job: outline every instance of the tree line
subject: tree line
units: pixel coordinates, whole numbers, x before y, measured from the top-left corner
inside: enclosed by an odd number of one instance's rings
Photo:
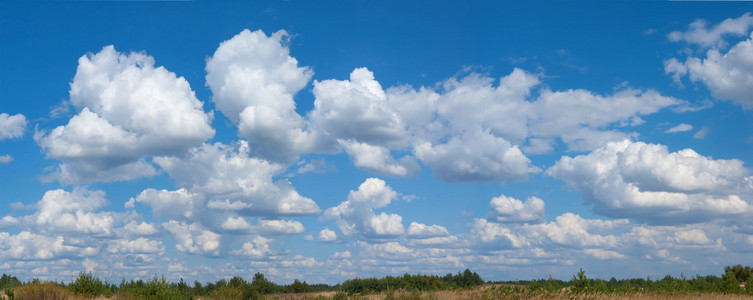
[[[191,286],[181,278],[178,282],[168,282],[165,277],[154,277],[148,280],[123,280],[117,285],[101,279],[90,273],[83,272],[71,283],[43,282],[36,279],[23,283],[14,276],[3,274],[0,278],[0,287],[9,299],[63,299],[75,294],[86,298],[102,296],[109,297],[116,296],[120,299],[209,299],[259,299],[269,294],[286,293],[301,293],[323,291],[337,291],[333,299],[345,299],[349,296],[398,291],[423,292],[457,289],[469,289],[486,284],[492,285],[483,291],[485,297],[495,299],[501,297],[567,293],[572,294],[592,293],[603,294],[628,294],[635,293],[668,294],[715,293],[753,295],[753,270],[748,266],[737,265],[724,267],[724,275],[697,275],[691,278],[666,276],[655,281],[650,278],[617,279],[613,277],[608,280],[588,278],[582,268],[568,282],[551,278],[543,279],[491,282],[485,282],[478,274],[467,269],[456,274],[449,273],[444,276],[419,274],[415,275],[391,276],[380,278],[354,278],[335,285],[309,283],[296,279],[292,284],[280,285],[269,280],[261,273],[256,273],[250,281],[238,276],[203,284],[196,280]]]

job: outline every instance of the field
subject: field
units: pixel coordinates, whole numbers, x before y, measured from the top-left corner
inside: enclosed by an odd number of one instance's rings
[[[35,280],[24,282],[4,273],[0,279],[0,299],[159,299],[181,300],[198,299],[348,299],[507,299],[753,299],[753,269],[737,265],[725,267],[723,276],[710,275],[687,278],[683,275],[678,278],[667,275],[661,279],[641,278],[616,280],[590,279],[582,269],[568,281],[559,280],[551,278],[545,279],[498,282],[486,282],[477,274],[469,270],[443,276],[433,275],[417,275],[389,276],[382,278],[358,278],[347,280],[337,285],[311,284],[297,280],[288,285],[277,285],[258,272],[250,282],[238,276],[202,284],[196,280],[191,287],[182,280],[176,283],[167,281],[164,276],[146,280],[124,280],[118,285],[103,281],[90,273],[81,272],[77,278],[68,284]]]

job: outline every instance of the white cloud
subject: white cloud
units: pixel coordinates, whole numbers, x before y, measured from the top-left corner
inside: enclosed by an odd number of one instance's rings
[[[410,156],[406,156],[397,161],[392,157],[388,148],[380,146],[376,146],[351,140],[346,141],[338,140],[339,144],[344,148],[346,152],[352,159],[355,166],[372,173],[389,176],[410,177],[416,177],[420,171],[420,166]]]
[[[332,230],[325,228],[320,231],[317,238],[319,241],[326,242],[332,242],[337,241],[337,237],[336,233]]]
[[[224,230],[230,231],[249,232],[255,229],[242,217],[230,217],[221,224],[220,228]]]
[[[438,225],[434,225],[428,226],[424,224],[415,222],[411,222],[407,233],[409,237],[414,238],[427,238],[448,236],[450,235],[449,231],[445,227]]]
[[[322,141],[317,132],[310,129],[307,121],[295,112],[295,103],[293,96],[306,86],[313,74],[309,67],[298,67],[298,61],[289,55],[289,49],[287,45],[288,34],[284,31],[279,31],[269,36],[260,30],[252,32],[246,29],[229,40],[222,42],[211,58],[207,62],[207,84],[213,93],[212,99],[220,111],[239,127],[239,134],[251,142],[255,151],[264,158],[279,161],[290,161],[299,155],[314,151],[324,150]]]
[[[357,191],[351,190],[346,201],[342,202],[338,206],[327,209],[323,215],[326,218],[336,220],[339,228],[344,235],[349,236],[357,236],[369,239],[383,239],[394,238],[403,234],[405,230],[402,224],[402,217],[396,214],[388,214],[383,212],[376,214],[373,209],[385,207],[393,200],[397,199],[397,193],[388,186],[383,180],[375,178],[367,178],[359,187]]]
[[[155,225],[151,223],[147,223],[143,221],[142,222],[138,222],[134,220],[124,225],[124,229],[127,235],[146,236],[154,235],[158,233],[159,229]]]
[[[689,244],[692,245],[701,245],[711,243],[707,236],[702,230],[696,229],[691,229],[693,230],[676,231],[674,235],[675,240],[678,244],[685,245]]]
[[[213,115],[204,113],[201,102],[196,98],[187,81],[162,67],[154,67],[154,59],[143,53],[121,54],[111,46],[106,46],[98,54],[86,54],[80,58],[76,74],[71,84],[70,99],[71,103],[82,110],[65,125],[58,127],[49,132],[36,132],[34,139],[45,152],[46,157],[62,161],[51,177],[63,183],[83,183],[97,181],[131,180],[156,174],[154,168],[143,160],[146,156],[177,154],[213,136],[215,132],[210,125]]]
[[[614,259],[621,259],[625,258],[625,256],[615,251],[610,250],[596,249],[585,249],[584,251],[585,253],[590,255],[597,259],[601,260]]]
[[[496,249],[494,250],[505,249],[520,248],[529,244],[529,242],[525,240],[525,237],[516,235],[511,229],[502,225],[482,219],[475,219],[469,234],[469,240],[474,246],[486,249]]]
[[[152,254],[150,253],[160,254],[160,255],[164,253],[165,247],[161,241],[151,240],[142,237],[134,240],[127,240],[123,239],[119,240],[114,240],[108,243],[108,251],[112,253],[144,254]]]
[[[50,237],[33,233],[26,231],[22,231],[14,236],[6,232],[0,232],[0,257],[7,259],[30,260],[47,260],[65,257],[76,257],[89,256],[96,253],[96,249],[90,248],[83,248],[66,245],[65,240],[62,236],[54,236]]]
[[[701,58],[690,56],[683,62],[674,57],[664,61],[665,73],[670,74],[676,82],[681,84],[681,78],[687,74],[692,82],[701,82],[707,86],[715,98],[723,100],[731,100],[747,109],[753,107],[753,62],[753,35],[737,44],[724,54],[718,49],[711,49],[706,52],[706,58]]]
[[[458,137],[453,137],[445,144],[434,144],[427,142],[417,145],[414,149],[415,155],[425,164],[431,167],[435,177],[441,180],[452,182],[484,182],[488,181],[501,183],[514,182],[525,180],[530,173],[537,172],[538,168],[530,166],[530,160],[515,146],[503,138],[497,137],[487,132],[474,131],[465,133]]]
[[[693,126],[689,124],[683,123],[669,129],[664,132],[666,133],[670,133],[685,132],[689,131],[693,129]]]
[[[27,121],[25,116],[21,114],[11,115],[4,113],[0,113],[0,141],[13,138],[18,138],[24,135],[27,125]]]
[[[536,197],[530,197],[524,202],[514,198],[501,195],[490,200],[491,211],[487,216],[488,219],[496,222],[507,223],[539,223],[544,221],[544,210],[545,206],[544,201]]]
[[[675,42],[682,41],[704,47],[723,47],[727,44],[722,37],[725,35],[742,36],[748,33],[748,29],[753,25],[753,18],[749,12],[735,19],[729,18],[718,24],[709,30],[707,21],[702,19],[696,20],[688,25],[688,30],[684,32],[678,31],[674,31],[668,34],[668,40]]]
[[[269,239],[260,236],[256,236],[252,241],[246,242],[242,245],[241,249],[236,250],[231,252],[232,254],[254,258],[262,258],[267,256],[271,254],[271,249],[269,245],[270,241]]]
[[[196,223],[186,224],[188,223],[171,220],[168,222],[162,223],[162,227],[171,233],[175,242],[175,246],[178,251],[194,254],[202,255],[215,256],[219,255],[220,239],[219,235],[211,231],[204,229],[200,224]]]
[[[670,153],[665,146],[625,140],[617,143],[611,143],[586,155],[574,157],[563,157],[552,167],[547,170],[547,174],[566,182],[580,191],[586,203],[594,206],[594,212],[611,217],[632,218],[643,222],[656,223],[688,223],[701,222],[717,218],[726,218],[750,214],[750,205],[743,199],[749,199],[753,194],[753,178],[749,177],[749,172],[739,160],[715,160],[702,156],[690,149]]]
[[[0,155],[0,164],[7,164],[13,161],[13,157],[10,155]]]
[[[390,105],[380,84],[375,80],[372,72],[365,68],[354,69],[350,75],[350,80],[341,81],[337,80],[314,81],[314,87],[313,92],[315,96],[314,109],[309,113],[309,118],[330,135],[338,139],[358,141],[372,145],[394,147],[402,145],[406,142],[407,134],[402,118]]]
[[[578,215],[570,213],[566,213],[557,217],[554,222],[538,225],[532,228],[537,229],[545,235],[548,240],[560,245],[568,247],[582,248],[587,247],[603,247],[612,248],[617,246],[618,242],[618,238],[613,235],[605,235],[593,234],[594,231],[599,231],[612,228],[619,225],[627,224],[626,220],[605,221],[596,219],[592,220],[584,219]]]
[[[135,199],[136,202],[152,207],[152,213],[155,218],[161,217],[165,217],[171,220],[182,220],[187,221],[199,219],[203,213],[204,209],[204,199],[202,195],[189,192],[185,189],[181,189],[174,191],[150,189],[143,190]]]
[[[112,235],[117,216],[114,212],[94,212],[106,204],[105,193],[101,191],[89,191],[83,188],[77,188],[70,192],[60,189],[47,191],[37,205],[37,211],[32,215],[25,216],[20,218],[25,226],[35,227],[38,232],[65,233],[71,233],[79,235],[89,235],[97,237],[104,237]]]
[[[192,149],[182,157],[155,157],[153,161],[165,170],[176,180],[179,185],[184,187],[191,193],[203,194],[207,200],[207,207],[220,210],[232,210],[244,215],[306,215],[321,212],[314,201],[297,193],[291,183],[284,179],[274,181],[273,177],[283,172],[285,168],[281,165],[250,156],[249,144],[245,141],[240,141],[231,146],[218,143],[211,145],[205,144],[199,147]]]
[[[305,232],[304,226],[300,222],[288,220],[272,220],[262,219],[258,221],[258,229],[261,234],[266,235],[280,235],[299,234]]]

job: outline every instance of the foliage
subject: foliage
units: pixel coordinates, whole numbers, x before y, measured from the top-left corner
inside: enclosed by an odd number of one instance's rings
[[[724,268],[725,275],[731,275],[735,277],[738,282],[746,282],[749,278],[753,277],[753,269],[748,266],[743,267],[743,266],[739,264],[734,266],[728,266]]]
[[[467,268],[463,273],[459,273],[455,275],[448,274],[443,277],[432,275],[414,275],[406,274],[400,277],[394,277],[390,276],[380,279],[374,278],[354,279],[348,280],[342,283],[339,289],[349,294],[382,293],[380,292],[401,290],[408,291],[432,291],[449,289],[470,288],[484,284],[484,282],[477,273],[471,271]]]
[[[106,286],[101,280],[90,273],[80,272],[76,280],[69,284],[67,289],[77,295],[80,295],[86,297],[96,297],[105,293],[106,290],[108,290],[109,286]]]
[[[189,294],[188,295],[182,294],[176,285],[168,283],[164,275],[160,278],[155,275],[153,278],[145,282],[141,280],[134,281],[134,280],[127,282],[123,280],[119,288],[117,295],[119,299],[155,299],[176,300],[193,299],[193,295]]]

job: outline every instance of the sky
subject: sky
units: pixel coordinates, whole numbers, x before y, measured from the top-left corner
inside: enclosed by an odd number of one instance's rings
[[[571,1],[499,2],[263,1],[259,2],[157,1],[0,1],[0,204],[0,271],[22,278],[69,281],[83,270],[114,282],[163,274],[170,280],[211,281],[234,276],[250,278],[258,271],[279,284],[300,280],[333,284],[355,277],[456,273],[469,267],[487,281],[554,277],[567,280],[582,267],[589,277],[620,278],[721,274],[724,266],[753,262],[753,5],[748,2]]]

